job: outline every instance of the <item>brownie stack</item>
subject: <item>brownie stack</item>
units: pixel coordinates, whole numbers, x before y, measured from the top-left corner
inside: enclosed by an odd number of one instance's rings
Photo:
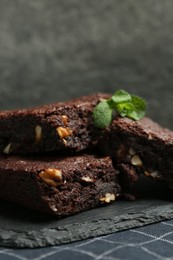
[[[173,188],[173,164],[172,160],[173,150],[173,132],[160,126],[147,117],[137,121],[116,116],[113,120],[111,125],[105,129],[99,129],[94,126],[92,114],[95,106],[103,99],[107,99],[110,96],[106,94],[97,94],[95,95],[87,96],[67,102],[54,104],[28,109],[0,112],[0,152],[1,156],[0,165],[0,198],[4,200],[11,201],[28,208],[44,213],[61,217],[70,215],[115,201],[119,197],[125,196],[130,199],[134,199],[132,191],[134,185],[137,181],[141,173],[156,180],[160,180],[168,184],[169,188]]]
[[[82,97],[69,102],[52,104],[31,109],[27,109],[11,111],[5,111],[0,113],[0,151],[1,155],[0,166],[0,198],[6,200],[11,201],[28,208],[41,212],[58,216],[65,216],[73,214],[115,201],[121,192],[118,179],[119,171],[113,167],[111,158],[107,156],[101,158],[95,155],[95,148],[98,141],[92,137],[95,130],[92,118],[92,113],[93,109],[100,100],[107,97],[107,95],[98,94],[92,96]]]

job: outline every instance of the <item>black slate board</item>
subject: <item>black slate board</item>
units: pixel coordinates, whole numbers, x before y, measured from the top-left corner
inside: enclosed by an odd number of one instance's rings
[[[108,206],[83,212],[77,215],[58,220],[40,215],[19,207],[7,203],[1,202],[0,209],[0,246],[19,248],[29,247],[30,248],[61,244],[84,239],[100,235],[109,234],[118,231],[145,225],[163,220],[173,218],[173,204],[171,200],[172,193],[167,190],[159,184],[150,182],[144,179],[138,185],[137,189],[140,190],[141,198],[138,198],[135,202],[122,201],[118,201]]]

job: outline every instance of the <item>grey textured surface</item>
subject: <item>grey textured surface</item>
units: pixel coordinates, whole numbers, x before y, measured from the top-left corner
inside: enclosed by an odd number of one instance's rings
[[[162,220],[171,219],[173,215],[173,203],[166,203],[160,200],[155,201],[145,200],[130,203],[126,202],[117,202],[106,208],[102,208],[91,210],[63,220],[45,220],[40,216],[36,219],[28,215],[27,218],[21,218],[13,213],[13,219],[6,216],[6,220],[5,221],[3,215],[0,216],[1,225],[0,232],[0,246],[19,248],[27,247],[31,248],[36,247],[42,247],[61,244],[85,239],[91,237],[95,237],[131,228],[143,226],[149,224],[158,222]]]
[[[164,220],[173,218],[173,202],[168,200],[168,194],[164,187],[155,184],[143,178],[138,185],[138,189],[142,197],[134,202],[118,201],[108,206],[91,210],[63,219],[51,219],[22,209],[5,203],[0,205],[0,246],[13,247],[17,247],[21,248],[26,247],[42,247],[52,245],[56,245],[81,240],[91,237],[94,237],[107,234],[131,228],[142,226]],[[149,188],[146,190],[146,186]],[[144,181],[146,185],[144,186]]]
[[[1,260],[14,260],[18,259],[23,260],[39,260],[43,259],[48,260],[55,260],[59,259],[68,260],[74,260],[78,259],[83,260],[139,260],[172,260],[173,258],[172,243],[173,245],[173,220],[169,220],[162,222],[137,228],[111,234],[103,236],[92,238],[82,241],[74,242],[69,244],[53,246],[44,248],[30,249],[14,249],[0,248],[0,254]]]
[[[173,20],[172,12],[173,6],[173,0],[148,0],[144,1],[132,0],[125,1],[113,0],[81,0],[29,0],[2,0],[0,4],[0,99],[1,109],[15,108],[41,104],[99,91],[111,92],[118,88],[130,90],[147,98],[149,105],[148,113],[156,120],[173,129],[173,125],[170,119],[173,117],[172,100],[173,89],[172,85],[173,63],[173,38],[172,34]]]

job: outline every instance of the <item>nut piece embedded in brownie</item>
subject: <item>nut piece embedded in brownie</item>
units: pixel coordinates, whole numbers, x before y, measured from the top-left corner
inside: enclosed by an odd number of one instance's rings
[[[31,209],[47,214],[59,216],[65,216],[74,214],[88,209],[107,204],[117,199],[121,192],[118,182],[118,171],[113,168],[111,159],[108,157],[100,158],[93,155],[81,155],[66,158],[48,157],[29,157],[9,156],[1,157],[0,166],[0,198],[4,200],[10,201]]]
[[[112,156],[117,164],[121,164],[120,166],[121,170],[126,176],[126,181],[130,170],[126,171],[125,169],[128,165],[133,169],[133,173],[135,173],[134,178],[129,178],[129,182],[133,184],[137,178],[137,176],[141,173],[152,178],[165,181],[169,186],[169,187],[173,188],[173,159],[173,132],[170,130],[162,127],[150,119],[146,117],[138,121],[136,121],[126,118],[122,118],[118,117],[113,121],[111,126],[107,129],[105,131],[100,142],[100,147],[108,154]],[[122,169],[122,164],[123,163],[127,166]]]
[[[0,112],[0,154],[23,154],[55,151],[59,151],[62,153],[76,152],[81,151],[92,146],[92,142],[90,132],[93,127],[92,114],[93,109],[100,99],[109,97],[105,94],[96,94],[94,95],[81,97],[68,102],[51,104],[30,109],[17,110],[11,111],[4,111]]]

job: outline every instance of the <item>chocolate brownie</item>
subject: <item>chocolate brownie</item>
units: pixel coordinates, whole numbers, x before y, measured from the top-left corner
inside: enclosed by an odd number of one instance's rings
[[[81,97],[77,99],[68,102],[46,105],[30,109],[26,109],[0,112],[0,154],[24,154],[45,152],[56,151],[60,151],[60,153],[78,152],[90,147],[92,147],[92,141],[90,133],[93,127],[92,112],[95,105],[99,102],[101,98],[107,98],[109,95],[101,94],[96,94],[94,95]]]
[[[1,157],[0,164],[0,198],[4,200],[10,201],[31,209],[44,213],[59,216],[61,217],[73,214],[99,206],[104,205],[116,200],[121,192],[118,182],[118,171],[113,168],[111,159],[108,157],[100,158],[93,155],[80,155],[66,158],[61,157],[37,157],[7,156]]]
[[[155,179],[165,181],[169,186],[169,187],[173,188],[173,143],[173,132],[170,130],[162,127],[150,119],[146,117],[138,121],[136,121],[126,118],[121,118],[119,117],[114,120],[109,128],[105,130],[100,142],[100,146],[105,153],[111,155],[121,172],[121,176],[128,186],[129,184],[133,185],[133,184],[137,179],[139,174],[142,173]],[[131,169],[131,173],[129,176],[129,173],[128,164]],[[130,182],[128,184],[127,178]]]

